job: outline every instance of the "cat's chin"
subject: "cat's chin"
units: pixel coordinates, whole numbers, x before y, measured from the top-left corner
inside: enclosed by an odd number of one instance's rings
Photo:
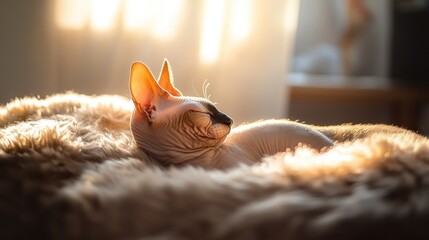
[[[218,139],[225,138],[229,133],[231,129],[230,128],[230,127],[224,124],[213,124],[209,129],[209,131],[208,131],[210,135],[213,139]]]

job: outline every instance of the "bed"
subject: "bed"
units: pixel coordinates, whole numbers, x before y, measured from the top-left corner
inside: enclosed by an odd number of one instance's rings
[[[129,99],[119,96],[88,96],[70,92],[49,96],[44,99],[29,97],[16,99],[0,108],[0,239],[269,239],[429,239],[429,142],[427,138],[404,134],[389,136],[379,135],[340,144],[325,152],[319,153],[305,147],[264,158],[261,162],[252,166],[242,166],[227,171],[209,170],[188,166],[178,168],[161,166],[151,160],[135,146],[129,127],[129,120],[133,105]]]

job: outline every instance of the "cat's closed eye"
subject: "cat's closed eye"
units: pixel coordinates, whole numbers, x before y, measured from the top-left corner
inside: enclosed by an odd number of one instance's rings
[[[211,116],[213,115],[209,112],[207,112],[200,110],[189,110],[189,112],[193,113],[202,114],[206,114],[210,116]]]
[[[189,113],[193,122],[196,123],[206,126],[212,124],[212,117],[211,113],[208,112],[203,110],[188,110]]]

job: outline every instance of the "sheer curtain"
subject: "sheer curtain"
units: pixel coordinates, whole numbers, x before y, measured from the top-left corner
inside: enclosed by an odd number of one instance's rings
[[[128,83],[129,67],[133,61],[140,61],[147,64],[157,77],[164,57],[169,60],[173,69],[176,85],[186,95],[203,95],[203,82],[210,83],[207,92],[211,100],[217,103],[219,107],[234,118],[236,123],[264,118],[273,118],[284,117],[287,109],[287,93],[285,78],[291,53],[295,31],[299,4],[298,0],[270,0],[266,1],[248,0],[207,0],[203,1],[191,0],[159,0],[155,1],[141,0],[66,0],[29,2],[21,0],[13,0],[6,3],[7,10],[1,10],[9,24],[3,23],[12,34],[7,41],[3,41],[2,48],[11,48],[7,54],[13,60],[1,59],[9,66],[3,66],[2,86],[6,82],[1,91],[3,102],[14,96],[33,95],[42,95],[69,90],[87,94],[117,94],[128,96]],[[22,41],[16,45],[13,41]],[[16,13],[5,13],[13,10]]]

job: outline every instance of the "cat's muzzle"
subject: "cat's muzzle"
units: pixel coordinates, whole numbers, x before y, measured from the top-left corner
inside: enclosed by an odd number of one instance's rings
[[[219,112],[214,115],[212,115],[212,117],[215,122],[227,125],[229,128],[233,124],[233,120],[230,117],[223,113]]]

